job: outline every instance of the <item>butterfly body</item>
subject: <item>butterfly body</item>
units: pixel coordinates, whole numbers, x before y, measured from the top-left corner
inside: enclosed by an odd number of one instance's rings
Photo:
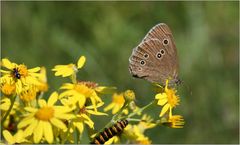
[[[147,34],[139,45],[133,49],[132,54],[129,59],[129,70],[131,74],[135,77],[144,79],[149,81],[153,83],[158,83],[162,85],[164,85],[167,79],[169,80],[169,85],[178,84],[180,81],[178,77],[178,67],[177,52],[176,47],[174,43],[172,34],[169,28],[166,24],[162,23],[160,23],[151,29]]]

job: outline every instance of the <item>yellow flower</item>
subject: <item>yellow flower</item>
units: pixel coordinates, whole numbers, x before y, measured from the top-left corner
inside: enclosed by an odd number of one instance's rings
[[[63,86],[59,89],[63,89],[67,91],[62,92],[59,97],[60,99],[65,97],[69,98],[70,96],[72,102],[71,103],[73,104],[78,103],[80,108],[82,108],[85,104],[87,99],[90,99],[94,107],[95,105],[95,110],[96,108],[96,104],[103,101],[101,99],[97,94],[96,90],[95,92],[95,87],[94,83],[86,82],[79,82],[76,84],[69,83],[63,84]]]
[[[106,107],[104,109],[105,112],[108,111],[112,109],[112,114],[116,114],[123,106],[125,102],[125,100],[123,94],[124,93],[116,94],[118,93],[114,93],[112,97],[112,103],[111,103]]]
[[[18,64],[10,62],[8,59],[4,58],[1,62],[1,66],[2,66],[8,69],[6,70],[2,70],[1,68],[0,72],[2,73],[2,77],[0,79],[0,83],[2,84],[6,82],[9,82],[14,81],[16,84],[16,90],[17,94],[21,94],[20,93],[24,87],[24,86],[31,85],[35,85],[39,83],[36,77],[40,75],[37,73],[40,69],[40,67],[36,67],[31,69],[27,69],[27,68],[28,67],[23,64],[18,65]]]
[[[8,82],[5,82],[0,84],[1,90],[4,95],[9,96],[14,95],[16,92],[16,85],[14,81],[8,80]]]
[[[136,125],[133,125],[129,124],[124,130],[125,136],[126,134],[127,139],[129,139],[131,144],[147,144],[152,142],[144,135],[145,128],[144,130],[143,128],[140,124]]]
[[[24,134],[22,130],[19,130],[13,137],[11,134],[8,130],[4,130],[3,133],[3,135],[5,139],[7,142],[7,143],[12,144],[26,143],[30,141],[26,140]]]
[[[135,100],[135,93],[131,90],[126,90],[124,93],[124,95],[126,99],[127,100],[131,101]]]
[[[37,85],[37,87],[38,91],[42,92],[46,92],[48,89],[47,79],[46,72],[46,68],[45,67],[41,67],[38,79],[40,83]]]
[[[37,91],[35,87],[32,87],[26,90],[23,90],[19,96],[22,101],[26,102],[30,102],[36,99],[37,93]]]
[[[10,123],[12,123],[12,119],[16,113],[17,110],[18,112],[19,108],[19,103],[15,101],[9,115],[8,115],[6,119],[2,125],[6,128],[10,127],[9,124]],[[8,98],[2,97],[1,101],[0,102],[0,106],[1,116],[0,120],[2,120],[2,119],[5,115],[5,114],[8,110],[11,104],[11,100]]]
[[[11,100],[8,98],[5,98],[1,99],[0,109],[1,111],[1,115],[3,115],[5,111],[6,112],[8,110],[11,104]],[[18,109],[19,105],[19,103],[15,101],[13,105],[13,107],[10,113],[10,115],[15,114],[17,109]]]
[[[120,139],[119,136],[114,136],[106,142],[104,143],[105,145],[114,144],[119,144],[120,143]]]
[[[180,115],[172,115],[172,117],[171,115],[167,121],[162,120],[161,123],[166,126],[173,128],[183,128],[183,127],[185,123],[183,117]]]
[[[139,127],[142,131],[143,133],[144,131],[144,130],[152,128],[153,128],[157,125],[154,123],[153,122],[153,118],[150,116],[146,114],[145,113],[142,117],[141,121],[142,119],[141,123],[140,121],[138,125]]]
[[[86,57],[85,56],[81,56],[78,61],[77,63],[77,67],[75,64],[71,63],[67,65],[56,65],[52,70],[52,71],[56,71],[55,74],[55,76],[58,76],[67,77],[72,75],[78,71],[78,69],[82,68],[84,66],[86,59]]]
[[[143,137],[139,139],[137,139],[136,144],[151,144],[153,142],[147,137]]]
[[[163,93],[158,93],[155,97],[155,99],[158,99],[158,103],[157,104],[161,106],[163,106],[163,107],[159,116],[162,117],[169,109],[170,113],[168,114],[172,114],[172,108],[177,107],[175,106],[179,105],[180,100],[178,96],[176,94],[177,91],[174,89],[168,88],[168,80],[166,81],[165,92]]]
[[[53,105],[57,102],[58,96],[59,95],[55,92],[53,93],[52,93],[47,102],[43,99],[39,99],[38,103],[40,107],[39,109],[30,107],[25,107],[25,110],[30,113],[28,114],[27,114],[25,118],[18,124],[18,128],[24,128],[24,133],[27,137],[28,136],[33,134],[33,139],[34,143],[39,143],[42,138],[44,137],[47,141],[48,143],[52,143],[53,141],[53,127],[55,127],[61,129],[66,129],[66,126],[62,120],[68,120],[74,118],[74,115],[70,114],[69,112],[73,111],[69,107],[63,106],[57,106]]]
[[[84,129],[84,124],[89,125],[87,126],[90,126],[88,127],[93,129],[94,127],[94,122],[91,120],[90,115],[108,115],[105,113],[100,112],[93,110],[96,108],[92,105],[88,106],[85,106],[81,108],[80,109],[79,113],[75,116],[77,117],[72,120],[73,121],[72,125],[73,125],[70,131],[71,132],[72,132],[74,127],[76,127],[80,133],[81,134],[83,133]],[[63,99],[61,101],[64,105],[68,105],[67,100]],[[103,103],[98,103],[96,107],[98,108],[102,106],[105,103],[101,102]]]

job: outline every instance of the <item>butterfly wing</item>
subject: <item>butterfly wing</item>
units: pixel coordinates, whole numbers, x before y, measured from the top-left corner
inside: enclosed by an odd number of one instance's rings
[[[150,40],[143,41],[135,48],[133,50],[132,54],[129,59],[129,69],[131,74],[135,77],[142,78],[148,80],[148,81],[163,84],[161,85],[165,84],[166,79],[173,78],[177,75],[177,63],[175,54],[171,52],[170,51],[167,47],[163,45],[161,41],[158,39],[148,39]]]
[[[158,24],[151,29],[144,38],[143,41],[146,41],[152,39],[157,39],[162,42],[162,44],[166,46],[169,50],[170,52],[176,54],[177,56],[177,50],[175,45],[173,36],[171,31],[169,27],[164,23],[159,23],[161,24]]]

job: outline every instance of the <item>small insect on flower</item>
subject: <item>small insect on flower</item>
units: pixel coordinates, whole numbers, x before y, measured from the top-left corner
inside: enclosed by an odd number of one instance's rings
[[[119,121],[115,124],[112,126],[108,128],[105,128],[104,131],[99,133],[100,134],[96,136],[91,143],[92,144],[103,144],[114,136],[117,135],[121,134],[124,129],[128,124],[128,121],[126,120],[123,120]]]
[[[12,74],[13,76],[14,77],[18,79],[22,78],[21,77],[20,72],[19,74],[19,69],[17,68],[13,68]]]
[[[1,65],[2,67],[8,69],[6,70],[1,69],[0,71],[2,75],[0,79],[0,83],[3,84],[7,82],[13,81],[16,85],[16,93],[19,94],[20,94],[22,90],[24,90],[26,86],[32,85],[36,85],[40,83],[39,82],[37,78],[39,75],[38,71],[40,70],[40,67],[36,67],[31,69],[28,69],[26,65],[22,64],[19,65],[8,60],[8,59],[5,58],[1,60]]]

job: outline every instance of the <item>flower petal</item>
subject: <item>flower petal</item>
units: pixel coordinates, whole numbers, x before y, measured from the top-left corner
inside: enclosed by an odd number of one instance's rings
[[[166,93],[158,93],[155,97],[155,99],[162,99],[167,98],[167,97]]]
[[[8,130],[4,130],[3,133],[4,138],[6,139],[9,144],[14,144],[15,143],[15,139],[14,138]]]
[[[47,105],[46,101],[42,99],[40,99],[39,98],[38,103],[41,108]]]
[[[86,57],[85,56],[81,56],[78,61],[77,66],[78,69],[82,68],[84,66],[86,59]]]
[[[105,113],[104,113],[91,110],[86,110],[89,114],[98,115],[109,115]]]
[[[170,107],[170,104],[166,104],[166,106],[165,104],[161,111],[160,116],[161,117],[167,112]]]
[[[70,83],[66,83],[64,84],[59,88],[62,89],[71,89],[75,86],[74,85]]]
[[[77,128],[80,133],[81,135],[84,129],[83,123],[81,122],[77,122],[73,124],[77,127]]]
[[[24,138],[24,134],[22,130],[19,130],[14,136],[16,143],[21,143],[22,142]]]
[[[34,72],[38,72],[40,69],[40,67],[34,67],[36,68],[28,69],[28,71],[33,73]]]
[[[18,125],[18,128],[22,128],[32,123],[35,119],[34,117],[26,117],[28,118],[24,118]]]
[[[112,111],[112,114],[116,114],[121,108],[121,106],[117,105],[116,104]]]
[[[35,127],[33,134],[35,135],[33,137],[34,143],[39,143],[43,136],[43,121],[39,121],[36,128]]]
[[[53,92],[49,98],[48,101],[47,105],[49,106],[53,106],[57,101],[58,97],[58,93],[57,92]]]
[[[44,122],[43,125],[43,130],[44,134],[43,132],[45,139],[46,139],[48,143],[52,143],[53,141],[53,132],[51,124],[48,122]]]
[[[24,130],[24,135],[27,136],[32,135],[32,134],[34,130],[38,124],[38,120],[34,119],[36,120],[33,120],[29,126]]]
[[[159,99],[157,103],[158,105],[162,106],[168,102],[168,99],[166,98],[162,99]]]
[[[29,112],[34,113],[38,111],[38,109],[30,107],[26,107],[23,109]]]
[[[2,66],[3,66],[9,69],[13,69],[15,67],[13,63],[11,63],[7,58],[3,58],[5,59],[2,59]]]
[[[67,128],[65,124],[61,121],[59,119],[53,118],[49,120],[51,121],[50,122],[55,126],[58,128],[65,130]]]
[[[112,109],[115,105],[116,104],[112,103],[110,104],[104,108],[104,112],[106,112]]]

